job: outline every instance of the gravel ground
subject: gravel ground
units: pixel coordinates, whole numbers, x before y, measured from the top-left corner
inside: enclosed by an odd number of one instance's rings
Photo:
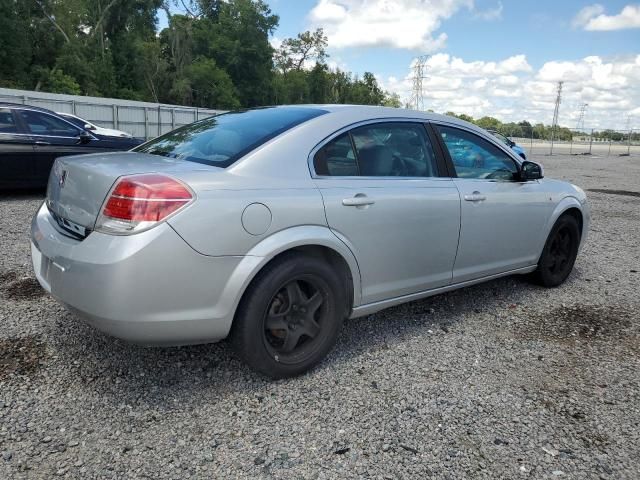
[[[272,383],[256,375],[236,361],[225,344],[166,349],[145,349],[104,336],[83,324],[37,288],[30,269],[28,234],[29,220],[43,198],[39,193],[5,194],[0,199],[0,478],[188,478],[475,478],[569,478],[638,479],[640,475],[640,343],[638,283],[640,279],[640,158],[565,157],[540,157],[548,175],[573,181],[588,190],[594,214],[589,240],[568,283],[552,291],[533,286],[520,277],[508,278],[394,308],[369,317],[347,322],[336,349],[320,367],[304,377]]]

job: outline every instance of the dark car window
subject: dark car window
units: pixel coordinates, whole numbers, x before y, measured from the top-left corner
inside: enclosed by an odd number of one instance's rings
[[[159,155],[226,168],[247,153],[274,137],[300,124],[328,112],[318,108],[290,107],[281,108],[270,107],[222,114],[177,129],[142,145],[133,151]]]
[[[17,133],[18,129],[10,109],[0,108],[0,133]]]
[[[518,169],[516,163],[504,152],[494,145],[478,136],[464,130],[445,126],[437,126],[437,127],[448,150],[458,178],[473,178],[497,180],[513,180],[517,178]]]
[[[31,133],[37,135],[41,135],[67,137],[76,137],[80,132],[76,127],[61,119],[52,115],[40,112],[27,110],[19,110],[19,115],[27,125]]]
[[[344,133],[326,144],[318,151],[314,157],[314,167],[316,174],[330,176],[355,176],[359,175],[358,167],[355,156],[350,137],[348,133]]]
[[[316,174],[332,176],[367,176],[390,177],[431,177],[437,175],[435,154],[422,124],[391,122],[389,123],[378,123],[356,128],[350,132],[341,135],[329,142],[318,151],[314,158],[314,167]],[[356,150],[354,154],[353,144]]]
[[[61,115],[64,119],[78,127],[84,130],[87,123],[87,122],[79,118],[73,116]]]
[[[372,176],[427,177],[437,176],[435,153],[422,124],[390,122],[392,123],[378,123],[357,128],[351,132],[356,149],[360,175],[365,176]]]

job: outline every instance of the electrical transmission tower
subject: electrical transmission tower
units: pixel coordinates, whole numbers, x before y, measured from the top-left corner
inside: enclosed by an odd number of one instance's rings
[[[554,142],[555,132],[557,125],[558,121],[559,109],[561,101],[561,97],[563,85],[564,81],[559,81],[557,88],[557,95],[556,99],[553,119],[551,133],[551,140],[550,155],[552,155]]]
[[[580,112],[576,130],[581,131],[585,130],[584,129],[584,120],[586,108],[588,107],[588,103],[583,103],[580,108]]]
[[[410,102],[414,109],[420,111],[424,109],[423,81],[426,77],[425,74],[427,67],[426,63],[429,58],[429,55],[422,55],[415,59],[413,80],[412,95]]]

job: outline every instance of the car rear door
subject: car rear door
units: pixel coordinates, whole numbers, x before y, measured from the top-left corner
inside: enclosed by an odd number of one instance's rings
[[[19,122],[17,122],[13,111],[8,108],[0,108],[0,185],[4,187],[23,187],[32,185],[32,177],[34,157],[34,140],[21,129]]]
[[[338,133],[314,152],[312,171],[323,198],[328,225],[352,250],[360,267],[363,305],[443,286],[450,283],[459,234],[460,209],[459,194],[452,180],[442,175],[444,164],[436,153],[424,124],[404,121],[386,121],[371,123]]]
[[[20,119],[28,130],[34,140],[35,156],[33,176],[36,181],[46,184],[52,166],[55,159],[61,156],[91,153],[97,150],[89,143],[82,143],[80,139],[81,129],[61,118],[45,112],[25,109],[17,110]]]
[[[433,123],[434,127],[438,133],[457,188],[461,197],[461,224],[459,245],[453,273],[453,282],[458,283],[533,265],[538,261],[545,225],[554,205],[539,181],[519,181],[519,164],[496,143],[491,142],[472,131],[456,125]]]

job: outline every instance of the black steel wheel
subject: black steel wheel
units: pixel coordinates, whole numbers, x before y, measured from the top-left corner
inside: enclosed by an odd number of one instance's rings
[[[273,378],[289,377],[305,372],[322,360],[335,343],[346,309],[346,303],[344,283],[338,274],[328,263],[313,257],[296,254],[287,254],[265,268],[254,280],[246,292],[238,309],[231,335],[231,340],[239,356],[254,369]]]
[[[539,260],[538,267],[534,274],[537,281],[544,286],[549,287],[555,287],[563,283],[572,271],[578,251],[580,242],[580,229],[577,221],[572,215],[563,215],[558,220],[552,229],[545,244],[545,247]]]

